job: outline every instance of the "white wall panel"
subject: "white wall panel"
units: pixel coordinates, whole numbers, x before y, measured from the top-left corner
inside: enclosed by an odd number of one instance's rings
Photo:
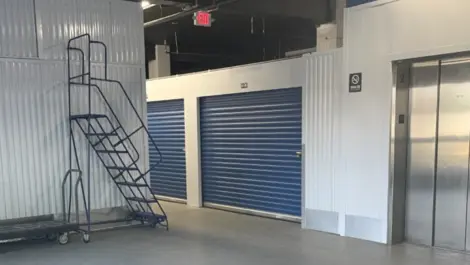
[[[80,31],[77,19],[77,9],[76,0],[35,0],[36,10],[37,28],[38,40],[39,56],[41,59],[64,60],[66,59],[66,47],[68,39],[78,35]]]
[[[36,34],[34,10],[34,5],[33,0],[0,0],[0,57],[30,58],[37,57],[37,49]]]
[[[41,59],[66,60],[66,45],[70,38],[86,33],[90,34],[92,39],[104,42],[108,47],[108,61],[123,64],[144,64],[144,48],[143,15],[140,5],[136,3],[112,0],[36,0],[37,27],[38,35],[39,56]],[[91,59],[95,62],[104,62],[104,56],[103,49],[99,46],[94,46]],[[78,46],[88,52],[85,44],[76,42],[73,46]],[[71,57],[76,60],[78,56]]]
[[[341,97],[340,75],[341,71],[341,50],[336,50],[331,52],[319,53],[305,57],[306,61],[306,84],[303,97],[304,99],[304,130],[303,135],[304,139],[306,163],[305,164],[305,208],[327,211],[340,211],[342,207],[340,201],[335,198],[341,194],[338,186],[339,182],[336,178],[341,177],[338,173],[343,166],[340,155]]]
[[[0,112],[0,147],[0,215],[0,219],[8,219],[61,212],[61,179],[68,168],[68,110],[66,78],[66,64],[61,62],[48,62],[21,60],[0,60]],[[92,209],[99,209],[124,205],[124,200],[97,158],[93,158],[91,167]],[[121,80],[134,101],[142,106],[142,75],[140,67],[110,66],[110,76]],[[120,105],[117,109],[118,115],[124,119],[126,129],[133,130],[136,122],[134,117],[130,118],[130,106],[121,102],[122,96],[117,89],[108,89],[106,92],[116,105]],[[81,165],[83,169],[87,168],[86,151],[88,144],[80,131],[75,129],[77,133]],[[87,109],[88,101],[85,92],[79,96],[75,95],[72,102],[81,109]],[[135,143],[140,152],[144,153],[144,139],[137,139]],[[93,65],[94,69],[103,69],[103,65]],[[103,104],[95,100],[94,105]],[[88,175],[85,169],[84,176]]]
[[[192,97],[198,97],[218,95],[275,89],[277,88],[300,87],[304,86],[305,82],[305,60],[302,58],[283,60],[253,64],[189,74],[149,80],[147,82],[147,101],[153,101],[177,99]],[[248,83],[248,88],[243,89],[239,86],[244,82]]]
[[[76,2],[77,8],[77,20],[79,27],[79,34],[89,33],[93,40],[101,41],[108,45],[108,49],[112,47],[111,40],[111,32],[112,28],[111,21],[111,15],[110,2],[103,0],[79,0]],[[104,54],[101,46],[95,46],[92,55],[92,61],[104,62]],[[135,10],[128,9],[127,11],[133,16],[138,14],[132,12]],[[108,53],[117,52],[113,49],[108,51]],[[126,64],[130,62],[122,62]]]
[[[111,4],[112,28],[112,45],[110,46],[113,52],[111,56],[111,62],[120,63],[142,64],[145,62],[144,45],[143,13],[140,5],[138,4],[125,1],[112,1]]]

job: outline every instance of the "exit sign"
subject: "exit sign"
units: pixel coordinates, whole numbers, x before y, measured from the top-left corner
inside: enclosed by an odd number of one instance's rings
[[[204,11],[199,11],[194,14],[194,25],[199,26],[207,27],[211,27],[212,23],[212,17],[211,13]]]

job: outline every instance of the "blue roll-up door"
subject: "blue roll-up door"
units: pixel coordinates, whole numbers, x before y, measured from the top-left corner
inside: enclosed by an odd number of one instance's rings
[[[200,102],[203,197],[204,203],[208,203],[273,213],[277,213],[297,216],[301,215],[301,160],[296,153],[301,151],[302,111],[302,96],[301,88],[293,88],[202,98]]]
[[[183,100],[171,100],[173,101],[148,102],[148,106],[147,110],[148,116],[148,127],[150,134],[162,153],[163,161],[158,167],[150,172],[151,187],[154,193],[158,195],[182,199],[186,199],[186,169],[185,154],[184,150],[185,146],[184,102]],[[158,152],[149,141],[150,165],[155,164],[159,159]]]

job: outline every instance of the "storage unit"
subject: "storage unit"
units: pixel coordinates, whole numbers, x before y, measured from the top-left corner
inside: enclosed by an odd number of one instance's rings
[[[163,161],[159,166],[151,171],[151,185],[153,192],[157,195],[181,199],[186,199],[186,176],[185,141],[184,104],[184,100],[173,100],[169,101],[149,102],[147,110],[148,114],[148,127],[150,134],[155,141],[163,156]],[[160,158],[157,150],[149,144],[150,165],[156,163]]]
[[[247,209],[270,213],[297,216],[301,216],[301,161],[300,157],[302,134],[302,88],[291,88],[257,92],[207,97],[200,99],[200,119],[203,201],[206,206],[215,206],[220,205],[234,207],[239,210]]]

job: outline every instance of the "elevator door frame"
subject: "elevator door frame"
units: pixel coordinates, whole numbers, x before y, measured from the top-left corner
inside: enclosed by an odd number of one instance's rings
[[[410,101],[411,67],[413,63],[426,62],[437,60],[446,60],[465,57],[469,58],[469,52],[451,54],[397,61],[392,62],[393,77],[392,98],[390,124],[390,137],[389,182],[388,224],[388,241],[391,245],[405,242],[406,204],[406,195],[407,189],[406,185],[408,173],[408,143],[409,139]],[[398,124],[401,118],[400,115],[404,115],[406,121],[404,127]],[[469,234],[466,239],[467,243],[467,251],[469,251],[470,236]],[[399,141],[404,133],[406,136],[405,143]],[[404,163],[406,171],[406,174],[402,171]],[[432,236],[434,239],[434,225],[432,228]],[[466,230],[470,229],[469,225]],[[427,247],[434,247],[433,245]],[[404,149],[403,144],[406,146]],[[401,165],[396,163],[402,163]]]

